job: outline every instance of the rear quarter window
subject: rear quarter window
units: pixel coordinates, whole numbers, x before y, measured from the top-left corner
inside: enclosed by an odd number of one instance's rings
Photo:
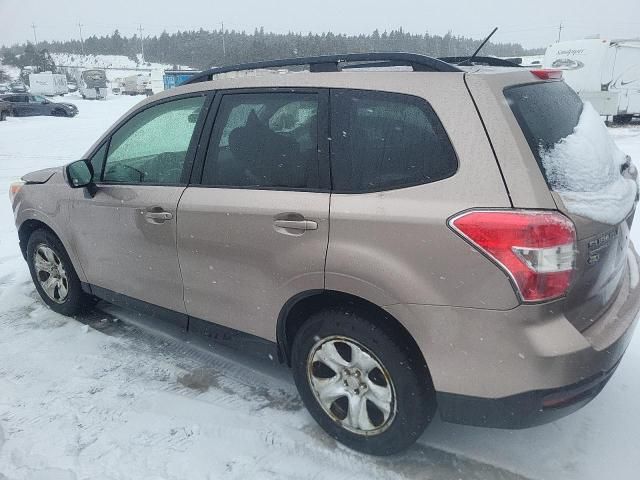
[[[561,140],[572,134],[579,121],[583,106],[582,100],[570,87],[563,82],[539,82],[531,84],[509,87],[503,91],[507,101],[535,157],[546,180],[549,180],[541,159],[543,152],[552,148]]]
[[[450,177],[457,171],[458,161],[453,148],[444,128],[432,108],[425,100],[408,95],[380,92],[352,90],[336,90],[331,92],[331,162],[333,189],[338,192],[359,193],[386,190],[430,183]]]

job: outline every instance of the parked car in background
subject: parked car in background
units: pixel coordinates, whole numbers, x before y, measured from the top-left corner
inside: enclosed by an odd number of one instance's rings
[[[20,245],[40,297],[55,311],[70,316],[90,307],[96,297],[151,312],[189,332],[233,344],[290,366],[301,397],[313,417],[332,437],[357,450],[384,456],[405,449],[420,436],[437,411],[445,421],[489,427],[522,428],[552,421],[588,403],[612,377],[631,339],[640,305],[637,256],[628,239],[637,201],[637,171],[629,158],[615,148],[599,115],[559,78],[558,71],[457,66],[420,55],[382,53],[264,62],[262,68],[309,65],[309,72],[219,79],[216,74],[250,69],[242,66],[213,69],[190,78],[184,86],[152,96],[122,117],[79,160],[66,166],[29,173],[10,190]],[[414,71],[344,72],[373,62],[412,66]],[[586,197],[565,195],[563,188],[577,178]],[[614,202],[603,184],[618,189]]]
[[[13,108],[11,103],[4,100],[0,99],[0,121],[4,121],[7,117],[12,116]]]
[[[16,81],[18,82],[14,82],[10,83],[9,87],[11,92],[16,93],[26,93],[30,90],[29,89],[23,82]]]
[[[115,95],[121,95],[124,89],[125,83],[124,84],[124,79],[120,77],[119,77],[110,81],[111,93]]]
[[[63,102],[54,102],[40,95],[24,94],[7,94],[0,95],[0,99],[10,103],[12,107],[13,115],[17,117],[22,116],[39,116],[46,115],[66,117],[72,117],[78,114],[78,109],[74,104]]]

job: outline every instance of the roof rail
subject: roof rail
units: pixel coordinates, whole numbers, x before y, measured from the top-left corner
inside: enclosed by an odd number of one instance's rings
[[[450,64],[435,58],[419,54],[392,52],[375,52],[373,53],[357,53],[337,55],[328,55],[312,57],[304,57],[264,61],[211,68],[185,81],[182,85],[196,83],[210,80],[216,75],[230,72],[261,69],[280,68],[291,66],[309,66],[311,72],[338,72],[344,69],[398,66],[412,66],[414,71],[431,72],[460,72],[460,69]]]
[[[484,56],[477,56],[473,58],[472,63],[464,66],[481,65],[503,67],[520,67],[522,66],[512,61],[494,57]],[[438,59],[447,63],[455,65],[462,65],[469,61],[471,57],[467,56],[460,56],[458,57],[439,57]]]

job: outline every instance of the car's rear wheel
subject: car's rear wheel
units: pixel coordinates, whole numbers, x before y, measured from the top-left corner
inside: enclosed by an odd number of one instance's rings
[[[353,449],[375,455],[390,455],[406,449],[415,442],[430,422],[436,409],[435,394],[428,371],[421,356],[367,315],[346,309],[335,308],[316,313],[304,323],[296,335],[292,350],[292,368],[297,387],[306,406],[314,418],[331,436]]]
[[[4,121],[6,120],[8,115],[6,111],[2,111],[1,113],[0,111],[0,121]]]
[[[42,299],[51,309],[64,315],[72,316],[87,310],[93,305],[93,298],[82,290],[81,283],[67,254],[59,239],[52,233],[45,229],[38,229],[31,234],[27,246],[27,259],[31,275],[36,288]]]

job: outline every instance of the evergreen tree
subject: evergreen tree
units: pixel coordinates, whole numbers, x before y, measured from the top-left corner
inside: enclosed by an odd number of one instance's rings
[[[401,51],[419,53],[434,56],[459,56],[470,55],[480,44],[479,40],[455,35],[449,31],[444,36],[408,33],[402,28],[389,32],[374,30],[371,34],[349,35],[326,32],[321,34],[293,32],[284,34],[268,33],[262,28],[256,28],[254,32],[213,30],[181,31],[171,34],[164,32],[158,36],[144,37],[145,61],[203,68],[212,66],[296,56],[310,56],[337,53],[384,51]],[[140,38],[136,35],[124,38],[116,29],[112,35],[100,37],[93,35],[85,39],[84,48],[86,54],[100,54],[125,55],[137,62],[141,49]],[[40,65],[44,63],[31,43],[0,48],[5,63],[20,66],[33,64]],[[518,43],[489,43],[483,48],[482,55],[518,56],[544,53],[542,49],[525,49]],[[80,54],[81,46],[79,40],[40,42],[41,49],[51,52]]]

